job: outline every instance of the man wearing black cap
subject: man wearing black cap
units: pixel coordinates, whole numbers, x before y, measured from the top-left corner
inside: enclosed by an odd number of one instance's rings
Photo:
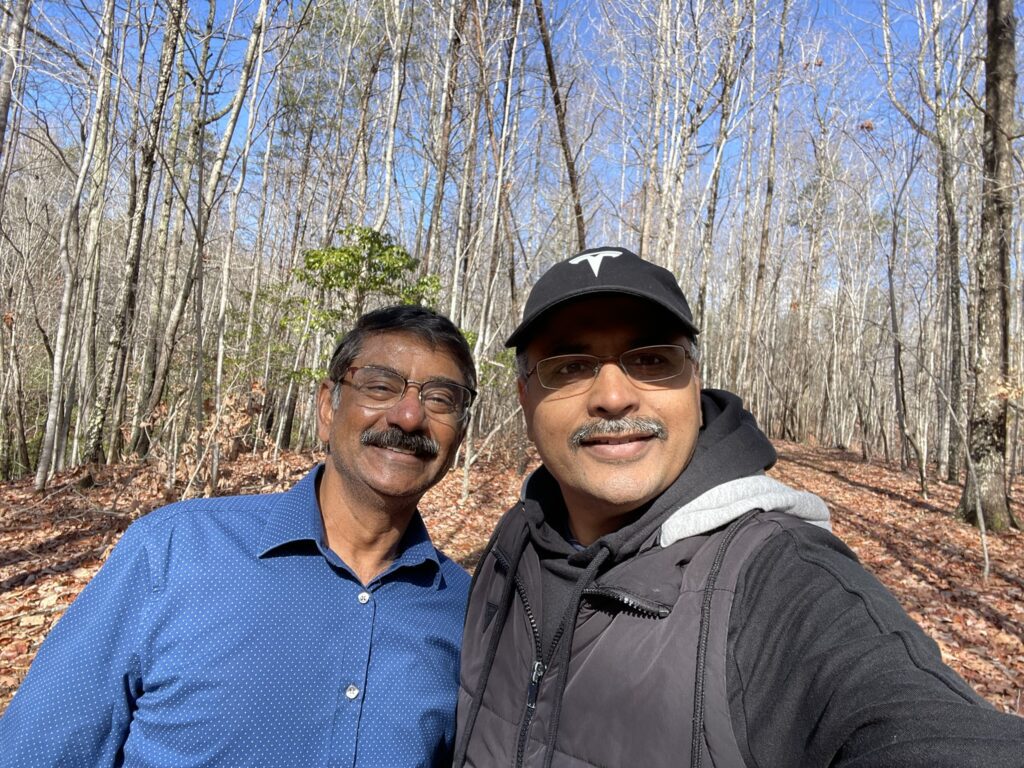
[[[829,529],[824,502],[764,476],[777,456],[736,395],[701,388],[693,316],[672,274],[621,248],[590,249],[549,269],[531,290],[522,322],[505,344],[517,350],[520,402],[543,465],[525,481],[521,499],[501,520],[475,573],[463,641],[455,765],[578,768],[585,766],[1024,766],[1024,719],[995,712],[942,662],[937,648]]]

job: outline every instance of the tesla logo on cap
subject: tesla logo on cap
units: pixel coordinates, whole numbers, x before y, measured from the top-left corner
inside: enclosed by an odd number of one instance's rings
[[[587,260],[596,278],[598,276],[602,260],[607,257],[614,258],[621,255],[621,251],[615,250],[603,250],[582,254],[570,260],[570,263],[575,265]]]

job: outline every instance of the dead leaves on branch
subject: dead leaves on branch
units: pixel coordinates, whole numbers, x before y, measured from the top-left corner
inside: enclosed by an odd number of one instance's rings
[[[842,452],[779,442],[780,462],[772,474],[787,483],[820,494],[831,507],[835,530],[938,643],[947,662],[998,708],[1020,714],[1024,709],[1024,535],[1016,531],[989,539],[993,575],[982,583],[982,554],[976,530],[956,520],[953,514],[960,496],[960,488],[933,482],[928,501],[919,497],[915,478]],[[59,476],[43,496],[32,492],[30,480],[0,487],[0,710],[5,708],[47,631],[98,568],[121,533],[133,519],[175,498],[175,491],[169,491],[167,459],[103,469],[91,487],[84,488],[76,475]],[[502,512],[518,498],[522,477],[505,462],[482,459],[474,466],[463,502],[463,473],[457,469],[426,495],[420,507],[436,544],[462,564],[472,569]],[[287,489],[303,476],[318,458],[308,454],[242,454],[221,466],[219,494],[272,492]],[[199,453],[192,453],[175,467],[175,488],[181,489]]]

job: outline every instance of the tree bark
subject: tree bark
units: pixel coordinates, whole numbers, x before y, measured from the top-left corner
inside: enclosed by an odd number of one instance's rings
[[[20,55],[24,38],[25,24],[31,2],[31,0],[18,0],[16,5],[14,5],[10,23],[7,29],[7,37],[4,47],[7,52],[0,67],[0,166],[2,166],[6,147],[6,134],[11,103],[13,96],[15,75],[20,62]]]
[[[34,483],[35,490],[42,490],[52,475],[55,443],[64,413],[63,402],[66,395],[64,377],[72,301],[78,281],[78,258],[72,261],[70,240],[77,234],[82,197],[101,132],[105,132],[104,110],[112,72],[113,29],[115,0],[106,0],[101,26],[102,46],[102,57],[97,75],[97,94],[87,140],[80,162],[77,179],[61,229],[58,247],[58,255],[63,275],[63,283],[51,372],[51,384],[46,418]]]
[[[983,166],[981,226],[976,274],[977,281],[978,351],[974,367],[975,397],[969,424],[969,453],[975,471],[968,476],[958,510],[961,516],[994,532],[1005,530],[1010,523],[1005,476],[1005,462],[1009,384],[1009,316],[1010,254],[1012,235],[1014,196],[1011,138],[1013,134],[1016,86],[1015,33],[1016,25],[1013,0],[988,0],[986,25],[987,47],[985,62],[985,99],[983,123]],[[984,521],[977,521],[976,510],[980,511]]]
[[[392,65],[389,95],[389,110],[384,148],[384,159],[382,173],[383,199],[379,206],[373,228],[379,232],[384,231],[390,206],[392,182],[394,171],[395,143],[397,125],[406,78],[406,64],[411,41],[414,5],[411,4],[404,14],[401,7],[402,0],[389,0],[393,5],[395,28],[394,38],[390,40],[392,52]],[[385,15],[387,15],[387,5],[385,5]]]
[[[754,280],[754,289],[749,311],[749,325],[741,329],[743,336],[742,360],[737,370],[744,370],[749,357],[751,348],[755,346],[760,324],[756,319],[764,313],[762,308],[765,284],[774,198],[777,157],[777,140],[779,117],[779,109],[786,56],[786,40],[787,22],[790,0],[783,0],[778,39],[776,67],[774,76],[769,124],[769,135],[765,176],[765,193],[762,206],[756,270]]]
[[[184,0],[172,0],[168,5],[159,67],[155,100],[152,106],[146,134],[140,153],[137,197],[133,211],[130,234],[114,317],[114,325],[109,339],[103,374],[87,436],[87,456],[91,462],[98,462],[102,454],[103,431],[110,406],[118,357],[123,357],[128,331],[134,316],[149,192],[156,158],[156,151],[161,135],[160,126],[169,88],[173,63],[184,7]]]
[[[534,6],[545,57],[549,83],[551,91],[560,144],[568,178],[576,231],[576,252],[586,249],[586,224],[583,211],[574,153],[571,146],[566,125],[566,107],[563,95],[559,87],[553,53],[542,0],[534,0]]]
[[[441,93],[441,117],[434,140],[434,151],[437,163],[437,171],[426,238],[425,254],[421,266],[421,275],[429,274],[435,254],[439,251],[441,227],[440,220],[450,158],[450,152],[453,110],[462,42],[469,4],[467,0],[454,0],[449,15],[448,47]]]

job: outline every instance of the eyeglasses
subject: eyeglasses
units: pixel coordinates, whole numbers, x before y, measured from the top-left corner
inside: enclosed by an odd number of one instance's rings
[[[476,394],[473,389],[460,384],[442,379],[433,379],[423,382],[419,382],[407,379],[395,371],[377,366],[350,366],[343,375],[342,382],[351,385],[356,392],[358,404],[366,408],[383,409],[392,407],[404,397],[409,386],[419,387],[418,398],[426,412],[437,416],[452,417],[452,421],[460,421],[465,418]],[[344,381],[344,376],[351,373],[351,381]]]
[[[666,381],[685,373],[687,359],[695,359],[686,347],[675,345],[654,345],[629,350],[618,356],[600,357],[584,354],[559,355],[542,359],[525,375],[527,379],[536,372],[540,385],[546,389],[581,393],[590,389],[604,363],[615,362],[633,382],[644,384]]]

